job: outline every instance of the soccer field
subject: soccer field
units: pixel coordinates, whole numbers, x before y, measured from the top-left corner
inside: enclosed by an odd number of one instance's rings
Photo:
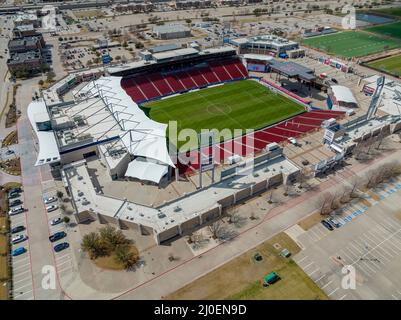
[[[149,108],[149,115],[151,119],[163,123],[176,120],[178,130],[189,128],[193,129],[199,132],[203,129],[216,129],[220,130],[228,128],[232,134],[234,129],[259,129],[281,121],[301,113],[305,111],[304,107],[270,90],[256,81],[250,80],[244,80],[228,83],[224,85],[200,90],[146,104],[144,107]]]
[[[385,49],[392,49],[401,47],[401,41],[389,39],[385,39],[382,37],[358,31],[349,31],[328,35],[315,37],[303,40],[304,44],[311,47],[316,48],[337,56],[347,58],[364,56],[383,51]]]
[[[397,22],[393,23],[371,27],[364,30],[378,34],[387,36],[395,38],[401,39],[401,22]]]
[[[386,14],[389,15],[399,17],[401,17],[401,7],[396,7],[394,8],[385,8],[372,10],[373,12]]]
[[[401,74],[401,55],[397,55],[397,56],[390,57],[370,62],[368,65],[377,69],[379,69],[391,74],[398,76],[400,76]]]

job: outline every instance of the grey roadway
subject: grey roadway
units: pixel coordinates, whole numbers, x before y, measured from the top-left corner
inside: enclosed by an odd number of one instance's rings
[[[49,228],[47,215],[42,197],[42,178],[50,179],[50,175],[48,167],[35,167],[36,157],[35,143],[30,123],[26,114],[26,108],[31,100],[32,94],[37,88],[37,79],[33,79],[23,82],[17,96],[17,103],[21,108],[22,114],[17,124],[21,161],[22,180],[25,196],[24,207],[28,210],[26,214],[27,224],[27,234],[29,238],[28,253],[31,264],[33,283],[33,293],[34,299],[59,299],[63,298],[60,287],[57,282],[56,290],[42,288],[42,282],[44,275],[42,272],[44,266],[55,266],[55,260],[52,246],[49,240]]]

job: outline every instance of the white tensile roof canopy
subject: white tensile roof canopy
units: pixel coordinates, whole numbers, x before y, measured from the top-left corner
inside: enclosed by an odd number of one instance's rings
[[[129,163],[128,168],[125,174],[125,176],[129,177],[138,178],[136,179],[151,181],[155,183],[159,183],[163,176],[168,173],[168,166],[164,164],[160,164],[153,161],[148,161],[139,159],[135,159]]]
[[[107,76],[91,82],[80,90],[76,94],[82,97],[91,97],[100,96],[121,126],[122,130],[120,136],[121,140],[130,154],[155,160],[159,163],[175,167],[169,155],[166,142],[166,134],[167,124],[159,123],[148,118],[145,114],[124,90],[120,84],[122,77]]]
[[[332,91],[337,100],[337,101],[341,101],[347,103],[349,103],[358,104],[358,103],[353,94],[351,90],[347,87],[338,85],[333,85],[335,86],[331,86]]]

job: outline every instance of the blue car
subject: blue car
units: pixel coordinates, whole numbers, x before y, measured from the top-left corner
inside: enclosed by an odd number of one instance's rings
[[[69,247],[69,243],[65,242],[58,244],[55,246],[54,247],[55,252],[59,252],[63,250],[68,248]]]
[[[50,236],[49,239],[52,242],[54,242],[63,238],[67,235],[66,234],[64,231],[59,231],[61,232],[58,232]]]
[[[22,247],[19,247],[12,251],[12,256],[18,256],[26,252],[27,251],[26,248]]]

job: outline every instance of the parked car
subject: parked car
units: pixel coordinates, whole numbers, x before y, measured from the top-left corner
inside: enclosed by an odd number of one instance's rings
[[[11,188],[9,191],[9,193],[13,193],[15,192],[19,193],[23,191],[21,187],[14,187],[16,188]],[[14,152],[15,151],[9,150],[10,151]]]
[[[23,247],[19,247],[12,251],[12,256],[18,256],[26,252],[27,250],[27,249]]]
[[[342,227],[341,226],[341,225],[338,221],[331,217],[327,219],[328,224],[329,223],[336,228]]]
[[[336,84],[338,84],[338,82],[335,78],[331,78],[331,81]]]
[[[13,243],[11,244],[16,244],[24,241],[28,238],[27,237],[26,235],[21,235],[23,234],[15,236],[14,236],[11,241]]]
[[[50,224],[53,226],[58,224],[62,222],[64,220],[60,217],[57,218],[52,220],[51,220]]]
[[[23,203],[20,199],[17,199],[9,202],[9,206],[11,207],[15,206],[20,205]]]
[[[9,192],[8,195],[8,199],[11,199],[19,197],[20,194],[17,192]]]
[[[46,209],[47,212],[51,212],[59,208],[58,207],[57,205],[49,205],[51,206],[47,206]]]
[[[61,232],[58,232],[50,236],[49,239],[52,242],[54,242],[59,240],[65,237],[66,237],[67,234],[63,231],[59,231]]]
[[[7,150],[6,153],[6,155],[10,155],[16,153],[12,150]]]
[[[68,248],[69,247],[69,243],[65,242],[58,244],[55,246],[54,247],[55,252],[59,252],[63,250]]]
[[[14,234],[25,230],[26,229],[25,226],[19,225],[21,226],[17,226],[11,229],[11,233]]]
[[[288,140],[291,144],[296,145],[298,144],[297,140],[295,138],[291,137],[289,137]]]
[[[17,206],[19,207],[15,207],[9,210],[9,215],[14,215],[24,212],[24,208],[21,206]]]
[[[51,203],[57,200],[57,198],[53,196],[49,197],[48,197],[44,199],[44,203],[47,204]]]
[[[326,221],[327,220],[322,220],[321,222],[323,226],[327,228],[328,230],[333,231],[334,229],[331,224]]]

